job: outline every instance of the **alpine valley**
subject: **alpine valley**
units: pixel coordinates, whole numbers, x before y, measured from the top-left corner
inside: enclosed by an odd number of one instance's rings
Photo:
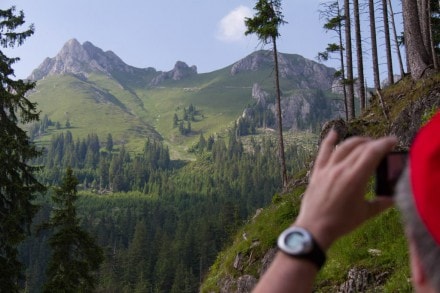
[[[282,187],[277,146],[273,57],[270,51],[257,51],[229,66],[209,73],[198,73],[196,68],[178,60],[172,70],[164,72],[151,68],[138,68],[125,64],[114,52],[101,50],[88,41],[82,44],[74,39],[68,41],[55,58],[48,58],[28,77],[37,83],[28,98],[37,103],[41,114],[39,123],[27,126],[30,137],[44,150],[42,156],[32,163],[43,167],[37,177],[48,186],[59,186],[66,169],[70,167],[80,183],[77,210],[82,225],[104,250],[105,259],[98,272],[97,292],[198,292],[212,264],[220,257],[219,252],[230,243],[238,229],[259,210],[276,198]],[[279,63],[282,103],[283,128],[286,141],[286,156],[289,179],[308,167],[312,155],[317,148],[318,133],[325,121],[342,116],[341,96],[333,92],[335,70],[297,55],[279,53]],[[33,229],[32,235],[20,247],[20,257],[25,266],[26,292],[40,292],[46,279],[45,272],[51,252],[47,240],[53,232],[44,231],[37,234]],[[49,219],[53,205],[50,199],[53,189],[49,188],[47,193],[37,199],[40,209],[34,220],[34,228]]]
[[[110,132],[116,145],[125,144],[129,150],[137,151],[142,150],[146,137],[162,140],[169,146],[173,158],[188,158],[188,149],[198,140],[200,135],[221,134],[241,120],[249,122],[257,129],[273,130],[275,126],[275,110],[273,56],[271,51],[258,51],[227,67],[208,73],[198,74],[196,66],[189,66],[181,61],[177,61],[174,68],[167,72],[157,71],[153,68],[138,68],[127,65],[111,51],[104,51],[87,42],[81,45],[76,39],[70,39],[54,58],[47,58],[28,78],[37,82],[36,90],[30,94],[31,100],[37,102],[42,114],[63,127],[49,131],[34,128],[33,135],[37,141],[47,141],[51,135],[67,130],[64,127],[69,120],[69,129],[75,137],[84,137],[93,132],[104,139]],[[341,115],[342,103],[336,99],[336,95],[331,93],[335,70],[297,55],[289,54],[279,54],[283,117],[283,127],[285,131],[317,130],[327,119]],[[179,131],[180,122],[184,122],[184,126],[187,130],[190,121],[190,131]],[[195,112],[187,116],[190,105]]]

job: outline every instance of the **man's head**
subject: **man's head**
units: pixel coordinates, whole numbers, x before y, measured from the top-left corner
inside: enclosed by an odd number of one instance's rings
[[[420,130],[415,140],[410,152],[409,166],[402,175],[396,191],[396,201],[403,215],[405,223],[405,228],[410,246],[411,254],[411,264],[414,284],[416,287],[425,285],[427,284],[438,292],[440,292],[440,112],[425,126]]]

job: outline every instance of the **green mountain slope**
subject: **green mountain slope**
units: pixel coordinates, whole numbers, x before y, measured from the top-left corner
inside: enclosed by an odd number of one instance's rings
[[[256,83],[267,95],[267,109],[274,94],[272,57],[269,51],[258,51],[227,67],[209,73],[197,74],[195,67],[189,67],[183,62],[177,62],[173,70],[166,72],[158,72],[152,68],[142,69],[128,66],[113,53],[109,51],[105,52],[88,42],[81,45],[75,39],[68,41],[56,57],[46,59],[40,67],[34,71],[30,78],[37,79],[37,86],[30,99],[37,102],[43,116],[47,115],[49,119],[60,124],[62,129],[51,127],[36,139],[44,143],[53,134],[65,130],[64,124],[69,120],[71,133],[76,137],[83,137],[92,132],[103,138],[110,132],[116,145],[125,144],[130,151],[140,151],[147,136],[161,139],[170,147],[173,158],[189,159],[187,149],[197,142],[200,135],[221,135],[236,122],[246,108],[256,104],[253,88]],[[323,94],[329,102],[334,95],[330,93],[334,70],[300,56],[291,54],[281,54],[281,84],[283,96],[290,96],[294,99],[302,99],[301,104]],[[195,107],[197,114],[190,120],[184,121],[184,113],[190,106]],[[190,130],[183,135],[174,121],[175,116]],[[325,107],[330,108],[330,102]]]
[[[137,103],[136,97],[129,92],[117,88],[114,84],[110,84],[107,88],[103,86],[98,87],[93,82],[81,80],[74,76],[70,75],[62,75],[64,76],[50,77],[38,82],[35,92],[32,93],[31,99],[36,102],[43,115],[47,115],[52,121],[57,122],[64,126],[67,121],[71,123],[70,131],[78,137],[85,137],[91,133],[96,133],[103,139],[109,132],[119,138],[119,143],[123,140],[135,142],[143,137],[159,136],[157,132],[137,114],[132,110],[140,107],[132,107]],[[65,131],[63,127],[59,130],[52,129],[48,134],[53,134],[59,131]],[[39,139],[44,141],[50,138],[46,135]],[[99,76],[95,79],[98,80]]]

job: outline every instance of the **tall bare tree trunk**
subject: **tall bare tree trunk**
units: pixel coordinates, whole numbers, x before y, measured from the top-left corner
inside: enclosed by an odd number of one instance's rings
[[[404,41],[406,61],[407,72],[410,73],[412,72],[411,67],[409,54],[408,50],[406,46],[407,46],[407,42],[405,41],[406,35],[405,31],[403,32],[404,36],[403,39]],[[402,6],[402,16],[404,30],[405,30],[406,24],[405,15],[404,17],[403,8],[403,0],[401,0]]]
[[[353,3],[354,15],[355,37],[356,41],[357,59],[358,78],[359,86],[359,94],[361,114],[365,109],[365,103],[366,99],[365,90],[365,80],[364,76],[363,57],[362,47],[361,30],[360,23],[359,4],[359,0],[354,0]]]
[[[355,118],[354,91],[353,65],[352,49],[351,36],[351,28],[350,5],[350,0],[344,0],[345,30],[345,43],[346,57],[347,77],[346,81],[347,85],[347,105],[348,119],[352,119]]]
[[[380,82],[380,77],[378,60],[377,43],[376,33],[375,12],[374,0],[369,0],[369,10],[370,30],[371,38],[372,60],[373,66],[374,86],[375,88],[380,90],[381,87]]]
[[[384,27],[385,40],[386,54],[387,63],[388,79],[388,83],[393,85],[394,81],[393,67],[392,58],[391,46],[390,35],[389,22],[388,17],[387,0],[382,0],[383,21]]]
[[[403,78],[405,74],[405,70],[404,70],[402,57],[398,41],[398,38],[396,29],[395,20],[392,3],[391,0],[388,0],[388,4],[390,12],[390,16],[393,34],[395,46],[396,51],[399,63],[400,70],[400,74],[401,78]]]
[[[429,48],[427,51],[428,56],[432,59],[431,49],[431,37],[430,18],[431,17],[429,7],[430,0],[418,0],[418,5],[419,21],[422,35],[423,41],[425,48]]]
[[[287,171],[285,157],[284,147],[283,130],[282,123],[281,100],[281,94],[279,80],[278,54],[277,50],[276,39],[274,36],[272,39],[273,45],[273,49],[275,68],[275,83],[276,91],[277,105],[277,109],[279,137],[279,153],[281,164],[282,179],[283,187],[287,187]]]
[[[412,0],[402,0],[402,8],[404,21],[405,44],[408,57],[408,61],[410,66],[411,72],[411,77],[414,79],[420,79],[425,71],[431,63],[432,59],[430,59],[423,40],[418,9],[418,5],[416,1]]]
[[[431,1],[428,1],[428,5],[429,17],[428,22],[429,20],[429,27],[430,41],[430,45],[431,55],[433,62],[434,69],[438,70],[439,68],[439,64],[437,54],[435,50],[435,47],[433,34],[432,23],[431,14],[432,10]]]
[[[338,32],[340,50],[339,51],[340,55],[341,71],[341,76],[343,93],[344,101],[345,113],[345,117],[348,122],[348,102],[347,104],[348,99],[346,85],[345,81],[346,79],[345,67],[344,56],[344,47],[342,33],[342,26],[340,22],[339,24],[339,34]],[[338,14],[339,12],[339,6],[338,8]]]

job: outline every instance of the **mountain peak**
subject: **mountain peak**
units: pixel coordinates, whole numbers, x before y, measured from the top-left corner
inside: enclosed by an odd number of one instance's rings
[[[78,47],[82,46],[81,45],[77,39],[75,38],[73,38],[69,40],[65,43],[64,47],[69,48]]]
[[[109,75],[114,71],[122,71],[129,72],[133,70],[133,68],[122,61],[116,54],[111,51],[105,52],[88,41],[83,43],[82,45],[74,38],[66,42],[62,48],[56,56],[52,58],[46,58],[40,66],[33,71],[29,79],[34,80],[40,80],[47,76],[63,74],[87,75],[92,72],[100,72]]]
[[[197,74],[197,67],[194,65],[190,67],[184,62],[180,61],[177,61],[172,71],[164,72],[161,73],[153,79],[150,83],[151,86],[156,86],[161,83],[167,80],[181,80],[183,79]]]
[[[324,65],[308,59],[296,54],[286,54],[278,52],[279,73],[281,78],[296,80],[301,76],[302,84],[296,85],[301,88],[331,88],[335,71],[335,69],[327,67]],[[234,76],[245,72],[256,71],[267,68],[273,69],[274,64],[273,51],[261,50],[252,53],[246,57],[233,64],[229,73]]]

